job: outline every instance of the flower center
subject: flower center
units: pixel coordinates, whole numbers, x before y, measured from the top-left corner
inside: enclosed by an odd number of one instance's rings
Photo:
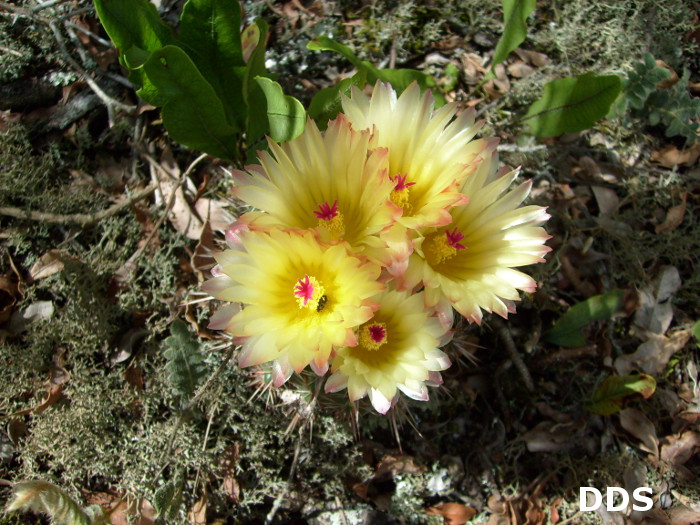
[[[395,204],[403,209],[405,215],[409,215],[412,210],[412,206],[409,200],[410,192],[410,186],[417,184],[414,182],[406,182],[408,174],[398,174],[394,177],[389,177],[391,181],[395,182],[395,186],[390,195],[390,200]]]
[[[324,288],[314,276],[305,275],[303,279],[298,279],[294,287],[294,295],[300,308],[307,308],[311,310],[320,311],[325,307],[327,300]]]
[[[359,339],[359,344],[367,350],[374,351],[378,350],[382,346],[387,343],[387,331],[385,323],[377,322],[367,322],[360,328]]]
[[[426,258],[430,264],[434,265],[442,263],[450,259],[456,255],[458,251],[466,249],[466,246],[458,242],[465,238],[463,234],[455,227],[452,232],[445,230],[444,235],[441,233],[430,234],[424,243],[424,253]]]
[[[345,230],[343,214],[338,211],[338,201],[336,199],[331,206],[326,202],[319,205],[319,211],[313,211],[318,220],[318,227],[326,229],[333,239],[341,238]]]

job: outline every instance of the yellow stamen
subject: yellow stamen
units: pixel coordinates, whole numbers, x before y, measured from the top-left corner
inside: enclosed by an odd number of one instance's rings
[[[395,204],[403,209],[403,215],[408,216],[412,211],[412,205],[409,199],[409,188],[405,188],[400,190],[393,190],[390,195],[390,200]]]
[[[359,332],[359,344],[366,350],[375,351],[388,342],[386,324],[384,323],[371,321],[362,325]]]
[[[457,254],[458,250],[448,242],[448,239],[444,232],[438,232],[428,236],[423,244],[423,250],[426,260],[432,265],[436,265],[444,262],[450,259]]]
[[[323,219],[318,219],[318,227],[326,229],[329,233],[333,239],[338,239],[342,237],[345,232],[345,228],[343,214],[338,212],[333,218],[329,220]]]

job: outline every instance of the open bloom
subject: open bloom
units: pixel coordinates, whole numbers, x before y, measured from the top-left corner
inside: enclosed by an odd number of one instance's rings
[[[483,310],[504,316],[515,311],[514,302],[519,299],[518,290],[534,292],[536,284],[533,278],[513,268],[544,261],[544,255],[552,249],[543,244],[549,237],[540,225],[549,218],[546,208],[534,205],[518,207],[530,192],[532,182],[528,181],[509,192],[509,187],[518,175],[518,170],[496,172],[497,155],[494,142],[480,162],[477,171],[468,177],[460,189],[469,199],[470,203],[450,209],[452,222],[447,226],[423,230],[414,242],[415,251],[410,257],[406,271],[399,279],[399,287],[410,288],[425,285],[426,307],[436,306],[443,311],[452,306],[469,321],[480,323]]]
[[[313,121],[309,120],[303,133],[295,139],[279,145],[269,141],[270,151],[260,153],[261,165],[247,167],[248,172],[237,171],[233,173],[237,183],[233,191],[237,197],[264,212],[251,212],[240,218],[253,230],[265,230],[270,228],[295,229],[314,229],[324,242],[333,244],[343,241],[349,244],[353,251],[361,251],[368,256],[389,263],[386,245],[379,238],[379,234],[394,223],[402,211],[389,200],[394,184],[387,176],[388,165],[386,149],[369,150],[369,131],[354,131],[343,114],[330,123],[327,130],[322,134]]]
[[[357,344],[353,329],[368,320],[377,306],[370,298],[385,287],[377,281],[380,271],[379,266],[348,254],[345,245],[323,246],[312,232],[272,230],[268,232],[243,232],[239,229],[234,235],[241,248],[226,250],[215,255],[217,263],[216,277],[204,283],[203,289],[218,299],[243,304],[243,309],[225,307],[212,318],[211,327],[227,330],[243,342],[238,364],[243,367],[275,360],[273,371],[276,386],[282,384],[294,371],[299,372],[309,364],[319,376],[327,371],[329,357],[333,348]]]
[[[448,327],[424,308],[423,293],[411,295],[407,292],[386,291],[377,298],[379,308],[373,317],[360,326],[358,332],[359,343],[353,347],[345,347],[338,350],[332,362],[332,374],[325,386],[326,392],[334,392],[346,388],[352,402],[368,394],[375,409],[382,414],[387,412],[399,390],[411,398],[424,401],[428,399],[426,383],[441,383],[439,371],[449,368],[450,362],[446,355],[438,348],[449,339]]]
[[[417,83],[412,83],[398,98],[391,85],[377,82],[370,99],[354,87],[349,98],[344,96],[342,100],[343,109],[354,128],[372,130],[371,148],[388,148],[389,170],[388,175],[393,185],[391,199],[403,212],[399,222],[407,228],[415,229],[427,226],[443,226],[449,224],[451,218],[447,210],[451,207],[466,202],[466,198],[458,190],[465,179],[475,168],[474,161],[488,144],[487,140],[472,140],[482,125],[481,121],[475,124],[475,113],[470,108],[455,119],[456,105],[451,104],[435,110],[432,93],[428,89],[422,97]]]

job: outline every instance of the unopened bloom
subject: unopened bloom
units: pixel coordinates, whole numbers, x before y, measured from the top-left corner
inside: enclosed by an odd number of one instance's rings
[[[475,112],[470,108],[455,119],[456,105],[451,104],[435,110],[432,93],[428,89],[422,97],[417,83],[412,83],[398,98],[391,85],[377,82],[370,99],[354,87],[350,98],[342,97],[343,109],[354,129],[366,129],[372,132],[371,148],[388,148],[389,168],[389,177],[393,184],[392,201],[402,209],[402,217],[398,221],[407,228],[415,229],[427,226],[446,226],[451,219],[447,210],[453,206],[465,203],[466,199],[459,191],[461,184],[474,169],[473,162],[488,144],[486,140],[472,140],[483,124],[475,121]]]
[[[439,371],[449,368],[449,358],[438,348],[449,338],[448,325],[442,323],[425,308],[423,293],[411,295],[407,292],[386,291],[377,298],[379,307],[374,316],[358,328],[358,345],[339,349],[332,361],[332,374],[325,386],[327,393],[347,388],[350,400],[354,401],[369,394],[371,403],[378,412],[386,414],[399,390],[413,399],[428,401],[427,383],[435,384],[441,382]]]
[[[380,232],[392,225],[401,212],[391,201],[390,197],[394,184],[388,177],[387,150],[380,148],[369,151],[370,132],[353,130],[343,114],[330,123],[327,130],[321,133],[313,121],[309,120],[303,133],[289,142],[280,144],[269,141],[270,151],[260,153],[260,165],[247,167],[248,172],[234,171],[236,183],[233,193],[245,202],[263,211],[246,214],[240,219],[256,231],[273,228],[292,229],[313,229],[323,241],[332,244],[344,241],[355,251],[374,258],[390,257],[379,237]]]
[[[226,250],[215,255],[217,263],[216,277],[204,283],[203,289],[220,300],[244,304],[242,309],[224,309],[212,319],[214,328],[225,328],[243,343],[238,365],[244,367],[272,361],[276,385],[282,384],[294,371],[299,372],[309,364],[320,375],[326,372],[331,349],[356,344],[356,338],[353,329],[368,320],[377,306],[370,298],[385,287],[377,281],[380,271],[379,266],[350,255],[344,245],[323,246],[312,232],[273,230],[266,232],[233,233],[240,248]]]
[[[497,172],[497,157],[494,143],[479,164],[478,170],[467,178],[460,189],[469,199],[470,203],[450,209],[451,223],[443,227],[424,229],[414,243],[415,251],[410,257],[406,271],[400,278],[400,287],[411,288],[424,285],[427,307],[437,306],[441,311],[453,307],[469,321],[480,323],[483,310],[504,316],[515,311],[514,302],[520,298],[518,290],[533,292],[537,286],[533,278],[513,268],[544,261],[544,255],[552,250],[544,244],[549,237],[540,225],[549,218],[546,208],[534,205],[518,207],[530,192],[532,182],[528,180],[509,192],[509,187],[518,175],[518,170]]]

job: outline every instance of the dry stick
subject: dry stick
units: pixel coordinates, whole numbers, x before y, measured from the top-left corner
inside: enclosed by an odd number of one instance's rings
[[[527,153],[531,153],[548,149],[550,147],[547,145],[540,145],[524,146],[520,146],[516,144],[499,144],[497,148],[499,152]]]
[[[348,525],[348,524],[340,499],[336,494],[335,497],[335,501],[337,506],[340,513],[340,517],[343,524],[344,525]]]
[[[500,320],[494,318],[493,323],[494,327],[497,333],[503,342],[514,365],[515,365],[523,380],[527,389],[532,392],[535,388],[534,383],[528,369],[516,347],[509,330]]]
[[[14,55],[19,57],[23,57],[23,55],[22,53],[10,48],[4,46],[0,46],[0,51],[6,52]]]
[[[69,225],[76,224],[82,226],[87,226],[114,215],[154,192],[158,185],[154,183],[137,192],[129,199],[104,210],[95,213],[81,214],[65,215],[27,210],[11,207],[0,207],[0,215],[21,219],[65,225]]]
[[[50,21],[48,24],[52,31],[63,56],[70,66],[83,77],[86,82],[93,91],[103,102],[106,106],[108,110],[110,125],[112,122],[112,113],[115,108],[123,111],[129,114],[134,114],[137,108],[134,106],[125,104],[114,99],[105,93],[100,87],[87,73],[73,57],[69,53],[65,45],[64,39],[54,21]]]
[[[299,433],[295,447],[293,459],[291,466],[289,475],[284,489],[275,500],[272,507],[265,520],[265,524],[271,524],[282,503],[282,501],[288,492],[294,477],[298,463],[302,440],[302,435],[306,425],[302,425],[299,429]]]

